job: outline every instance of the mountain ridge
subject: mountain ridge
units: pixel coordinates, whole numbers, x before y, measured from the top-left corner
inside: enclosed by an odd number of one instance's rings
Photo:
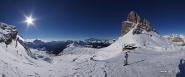
[[[124,20],[122,23],[121,36],[125,35],[127,33],[132,29],[135,27],[137,28],[134,30],[134,33],[140,34],[144,28],[146,30],[144,31],[151,32],[151,31],[156,32],[156,30],[152,27],[150,23],[146,18],[142,19],[139,15],[139,14],[134,11],[130,11],[125,22]],[[136,24],[138,25],[133,25]]]

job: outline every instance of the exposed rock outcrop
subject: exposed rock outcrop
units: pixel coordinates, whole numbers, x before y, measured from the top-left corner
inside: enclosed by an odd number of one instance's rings
[[[138,15],[135,11],[131,11],[128,15],[127,20],[122,22],[121,36],[122,36],[129,32],[129,31],[135,27],[138,27],[134,30],[134,34],[141,34],[143,30],[147,30],[145,31],[150,32],[152,31],[156,32],[154,28],[150,25],[150,22],[146,19],[141,20],[140,15],[139,17],[139,13]]]
[[[16,30],[15,26],[14,26],[9,25],[8,27],[8,25],[4,23],[0,23],[0,42],[5,42],[6,45],[10,44],[12,40],[15,40],[17,36],[18,32]]]
[[[135,22],[133,23],[139,23],[140,21],[140,17],[136,12],[132,11],[128,14],[127,21]]]
[[[9,47],[7,46],[13,42],[11,41],[16,41],[15,47],[17,47],[17,44],[20,43],[25,49],[28,55],[32,57],[32,58],[36,58],[35,57],[31,52],[29,48],[27,46],[22,38],[18,35],[18,31],[17,31],[15,26],[9,25],[4,23],[0,23],[0,43],[5,43],[6,45],[6,47]]]

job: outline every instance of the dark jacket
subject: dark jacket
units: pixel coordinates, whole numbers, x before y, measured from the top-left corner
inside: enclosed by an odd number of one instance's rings
[[[125,58],[128,58],[128,53],[126,51],[125,56]]]

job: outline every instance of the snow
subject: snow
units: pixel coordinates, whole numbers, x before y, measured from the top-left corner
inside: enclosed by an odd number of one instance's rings
[[[117,47],[111,50],[108,50],[109,48],[100,49],[86,48],[71,46],[65,49],[63,54],[59,56],[53,57],[52,62],[53,63],[49,63],[42,60],[35,60],[31,58],[25,53],[24,48],[19,44],[16,49],[15,46],[15,42],[12,42],[7,49],[5,44],[1,43],[0,45],[1,49],[0,60],[0,68],[4,70],[1,70],[0,73],[4,74],[7,77],[61,77],[90,77],[88,76],[95,77],[148,77],[175,77],[176,75],[179,71],[178,67],[179,61],[180,59],[184,58],[185,52],[185,47],[175,47],[170,49],[178,49],[174,51],[170,50],[165,50],[157,51],[153,49],[141,48],[137,48],[136,50],[132,50],[129,54],[129,65],[125,66],[123,66],[124,54],[120,51],[119,47],[114,46],[110,46],[111,48],[113,47]],[[15,53],[15,50],[19,50],[19,54]],[[103,59],[99,55],[104,56]],[[20,54],[24,55],[25,56],[20,56]],[[116,43],[112,45],[116,45]],[[108,54],[110,55],[105,55]]]
[[[121,37],[114,43],[108,47],[103,49],[98,52],[98,55],[100,56],[98,56],[100,60],[111,58],[118,55],[122,53],[123,52],[121,52],[124,45],[124,44],[128,45],[126,44],[133,44],[137,46],[139,49],[140,47],[152,50],[154,49],[155,51],[159,51],[168,49],[169,51],[169,49],[172,50],[174,46],[174,44],[170,41],[169,41],[166,39],[157,34],[158,33],[152,32],[147,32],[145,31],[141,34],[133,34],[133,31],[137,26],[136,27],[132,29],[125,35]],[[134,24],[137,25],[139,24]]]
[[[58,57],[55,61],[58,59],[61,60],[57,62],[63,62],[71,64],[74,66],[71,68],[67,69],[71,72],[73,73],[68,74],[63,75],[65,76],[71,76],[71,75],[75,77],[79,76],[80,77],[86,77],[90,76],[95,77],[106,77],[104,76],[111,77],[123,77],[121,76],[128,77],[175,77],[178,72],[179,72],[178,68],[179,60],[183,58],[185,58],[184,55],[185,55],[184,50],[185,48],[183,47],[179,47],[183,49],[183,51],[178,50],[180,51],[161,52],[153,50],[149,50],[141,48],[138,49],[130,52],[129,55],[129,65],[127,66],[123,66],[123,53],[120,54],[115,56],[112,58],[110,58],[102,60],[98,60],[94,58],[96,60],[91,60],[92,57],[97,57],[96,52],[100,51],[96,49],[86,48],[68,48],[67,51],[70,50],[70,52],[67,52],[63,55]],[[70,72],[66,71],[65,73],[69,73]],[[75,69],[74,70],[69,70],[69,69]],[[101,52],[103,50],[102,48]],[[113,50],[112,53],[114,52]]]
[[[171,41],[175,44],[178,45],[184,45],[185,39],[185,35],[181,34],[170,34],[168,35],[164,35],[163,37],[170,40]],[[179,39],[181,40],[176,40],[175,42],[175,39]]]
[[[0,77],[175,77],[180,71],[178,66],[180,59],[185,59],[185,46],[177,46],[162,37],[154,32],[145,32],[145,31],[141,34],[133,34],[133,29],[125,35],[119,38],[118,40],[108,47],[100,49],[89,48],[79,47],[74,46],[74,44],[70,44],[59,56],[54,56],[46,54],[45,51],[39,51],[31,48],[32,53],[37,56],[42,56],[44,57],[35,59],[29,56],[24,46],[18,42],[16,44],[16,40],[12,40],[12,41],[8,46],[3,42],[0,43]],[[129,65],[125,66],[123,61],[124,59],[124,54],[122,51],[122,46],[125,44],[134,44],[138,47],[134,50],[130,50],[128,60]],[[52,61],[50,62],[44,61],[43,58],[50,58]],[[25,40],[18,35],[21,41]],[[0,33],[4,34],[2,30]],[[138,24],[133,24],[136,25]]]

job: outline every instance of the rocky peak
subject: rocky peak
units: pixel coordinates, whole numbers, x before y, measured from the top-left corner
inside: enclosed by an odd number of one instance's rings
[[[151,26],[149,21],[146,19],[144,19],[142,23],[143,27],[147,30],[145,31],[155,31],[155,29]]]
[[[147,28],[148,27],[150,26],[150,22],[146,19],[144,19],[142,23],[143,26]]]
[[[121,36],[125,35],[127,33],[132,29],[137,26],[138,27],[134,30],[134,34],[141,34],[143,30],[146,30],[148,32],[154,31],[155,33],[155,30],[152,26],[151,28],[150,22],[146,19],[141,20],[140,15],[139,17],[139,13],[138,15],[135,11],[131,11],[128,15],[127,20],[122,22]]]
[[[140,17],[135,11],[131,11],[128,15],[127,20],[128,21],[136,23],[139,23],[140,21]]]
[[[0,22],[0,43],[5,43],[7,48],[9,45],[9,44],[13,43],[11,42],[14,41],[16,42],[15,47],[19,46],[18,45],[19,42],[25,49],[28,55],[32,57],[32,58],[36,58],[31,52],[30,50],[25,43],[22,38],[22,36],[21,38],[18,34],[18,31],[17,31],[15,26],[10,25],[3,23]]]
[[[11,25],[8,25],[4,23],[0,23],[0,42],[5,42],[5,44],[10,44],[12,40],[15,40],[17,36],[18,32],[16,31],[16,27]]]
[[[39,45],[43,45],[45,43],[41,40],[37,39],[33,41],[33,43]]]

